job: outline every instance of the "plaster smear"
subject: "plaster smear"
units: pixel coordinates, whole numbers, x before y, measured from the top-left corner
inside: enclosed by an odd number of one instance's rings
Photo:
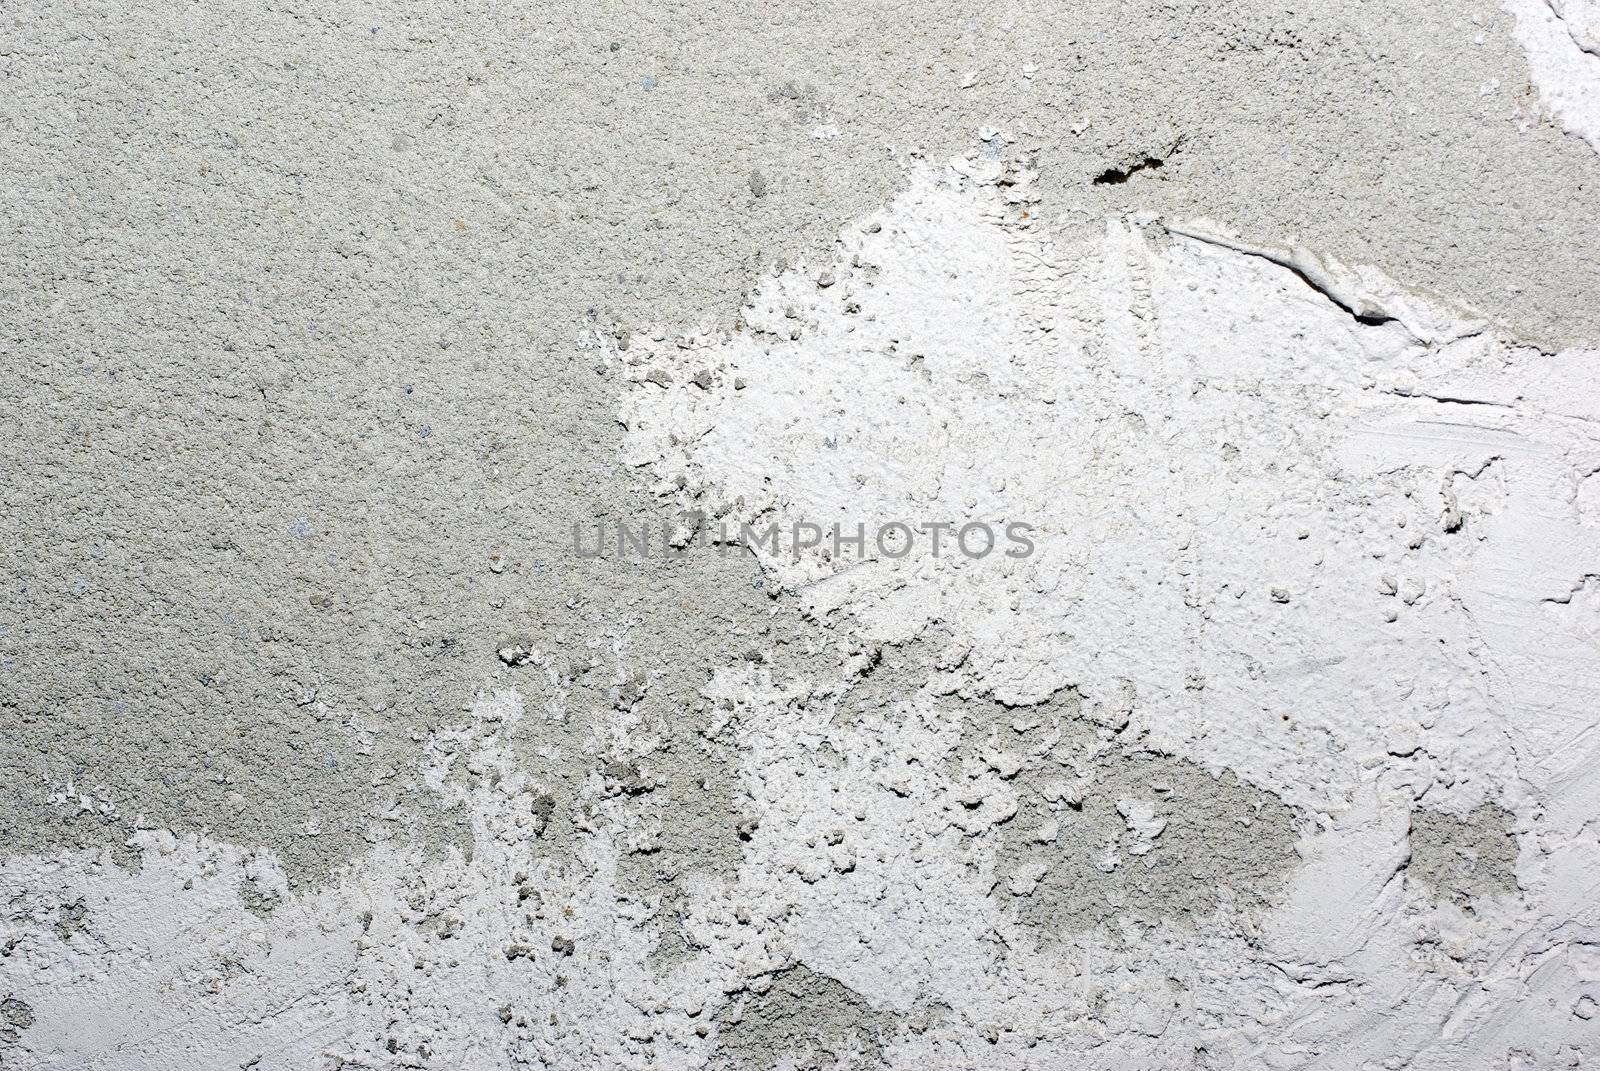
[[[674,503],[737,522],[1021,521],[1036,526],[1030,557],[758,555],[771,589],[815,619],[808,653],[791,666],[762,647],[712,672],[695,711],[702,745],[736,772],[740,863],[730,875],[683,873],[669,895],[618,878],[660,849],[672,811],[667,732],[626,698],[577,710],[571,682],[550,668],[547,710],[503,689],[424,738],[422,779],[464,829],[463,845],[426,857],[375,825],[372,852],[323,890],[295,892],[272,856],[147,828],[133,838],[134,872],[82,853],[8,859],[1,1059],[26,1068],[706,1068],[1565,1067],[1581,1060],[1600,1007],[1594,617],[1600,594],[1600,399],[1589,353],[1544,354],[1469,313],[1295,246],[1254,246],[1206,224],[1124,218],[1060,229],[1040,224],[1026,166],[957,160],[842,234],[833,261],[766,279],[733,335],[645,331],[605,355],[625,376],[629,455]],[[587,774],[572,801],[573,848],[545,843],[553,789],[528,773],[514,742],[569,714],[588,734],[547,757]]]
[[[1373,1035],[1368,1055],[1487,1028],[1513,1004],[1559,1007],[1549,1024],[1498,1029],[1492,1043],[1533,1046],[1578,1037],[1593,972],[1571,958],[1594,939],[1594,906],[1580,891],[1595,875],[1595,654],[1591,616],[1600,545],[1589,500],[1600,461],[1594,352],[1543,353],[1479,318],[1366,270],[1327,263],[1305,249],[1251,246],[1204,224],[1116,218],[1092,239],[1060,238],[1031,218],[1028,168],[957,159],[947,175],[921,174],[885,213],[845,232],[832,264],[773,277],[752,296],[740,333],[669,338],[662,330],[618,355],[636,385],[625,402],[631,452],[683,506],[744,523],[879,525],[894,520],[1033,524],[1038,551],[1027,558],[833,553],[827,545],[784,558],[756,549],[773,580],[866,653],[939,627],[953,636],[938,690],[1025,707],[1072,689],[1102,726],[1133,721],[1155,749],[1236,774],[1292,806],[1321,831],[1281,917],[1307,976],[1358,953],[1369,981],[1408,1009]],[[1408,855],[1404,828],[1414,807],[1464,815],[1490,802],[1511,812],[1521,848],[1515,873],[1530,927],[1490,958],[1515,976],[1552,963],[1548,993],[1450,1010],[1408,998],[1414,939],[1389,931],[1383,953],[1367,940],[1396,916],[1383,903]]]
[[[741,989],[733,971],[716,956],[702,957],[693,985],[656,980],[648,964],[660,904],[631,902],[618,888],[616,860],[647,847],[651,832],[622,811],[627,796],[596,773],[585,786],[586,837],[576,858],[564,858],[543,844],[548,796],[522,773],[506,741],[525,717],[520,695],[506,691],[480,697],[468,718],[428,735],[424,775],[444,804],[457,806],[471,827],[470,850],[453,849],[439,861],[384,844],[321,892],[292,894],[274,858],[150,829],[133,838],[142,864],[135,874],[80,855],[16,858],[4,864],[0,877],[14,893],[7,904],[8,954],[0,964],[0,984],[28,1009],[30,1026],[3,1057],[28,1068],[663,1067],[701,1066],[714,1043],[693,1030],[708,1000]],[[630,731],[627,713],[598,720],[587,752],[608,755]],[[60,926],[61,905],[76,905],[78,925]]]
[[[1504,6],[1515,18],[1514,36],[1528,55],[1532,79],[1543,104],[1562,126],[1600,151],[1600,0],[1504,0]]]
[[[1015,812],[1019,777],[1067,770],[1049,757],[1066,728],[1059,714],[1019,716],[974,741],[929,686],[868,717],[848,718],[843,704],[860,678],[851,665],[824,679],[779,682],[767,666],[721,669],[706,690],[716,713],[706,735],[738,756],[749,820],[744,861],[734,881],[690,880],[676,908],[627,893],[616,878],[622,857],[652,850],[655,833],[623,788],[596,774],[584,790],[585,837],[578,858],[561,860],[542,846],[541,788],[523,779],[505,740],[528,715],[513,691],[481,698],[469,718],[428,738],[428,780],[470,817],[472,849],[435,862],[383,846],[325,891],[293,894],[272,858],[151,830],[134,838],[143,866],[131,874],[79,855],[7,861],[7,947],[0,978],[28,1026],[4,1056],[24,1068],[449,1067],[633,1068],[1307,1066],[1350,1067],[1402,1053],[1412,1066],[1471,1067],[1484,1044],[1526,1048],[1544,1065],[1573,1051],[1565,1035],[1595,965],[1579,941],[1554,943],[1530,907],[1507,897],[1472,915],[1404,880],[1406,813],[1379,804],[1406,791],[1376,778],[1322,834],[1307,834],[1289,898],[1276,912],[1224,904],[1195,918],[1122,919],[1083,931],[1049,932],[1018,909],[1030,890],[1012,879],[1007,901],[997,897],[996,845]],[[1143,867],[1166,851],[1161,783],[1115,801],[1127,820],[1121,867]],[[649,754],[651,730],[618,713],[590,741],[594,754]],[[1074,839],[1075,801],[1107,792],[1092,775],[1055,791],[1062,844]],[[1099,729],[1100,746],[1113,757],[1144,749],[1137,737]],[[1535,954],[1518,953],[1530,927],[1540,931]],[[683,951],[662,961],[669,933]]]

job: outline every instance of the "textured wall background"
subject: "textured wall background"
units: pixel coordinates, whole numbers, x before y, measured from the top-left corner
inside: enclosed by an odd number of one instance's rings
[[[0,13],[5,605],[1,622],[0,1066],[26,1068],[1572,1067],[1593,1054],[1600,995],[1597,656],[1600,604],[1600,9],[1590,0],[1159,3],[270,6],[21,3]],[[842,556],[705,545],[674,558],[576,554],[573,525],[681,526],[696,513],[727,523],[1023,520],[1038,529],[1031,557]]]

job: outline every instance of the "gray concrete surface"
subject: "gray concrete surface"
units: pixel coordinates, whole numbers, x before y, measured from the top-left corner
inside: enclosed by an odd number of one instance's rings
[[[475,854],[474,809],[426,776],[427,749],[485,693],[515,688],[530,715],[498,732],[511,770],[540,784],[538,858],[583,870],[590,836],[614,802],[657,831],[657,846],[616,863],[618,888],[688,918],[697,882],[734,882],[749,865],[751,802],[707,689],[719,668],[758,664],[786,682],[834,672],[851,648],[747,555],[644,562],[577,557],[570,528],[602,518],[665,524],[680,507],[623,457],[622,378],[584,338],[732,329],[752,289],[802,259],[825,262],[842,227],[888,204],[915,171],[976,150],[982,128],[1004,131],[1004,154],[1038,169],[1032,218],[1074,241],[1131,212],[1210,220],[1264,245],[1293,241],[1482,312],[1510,338],[1548,352],[1600,346],[1600,154],[1543,113],[1509,14],[1487,3],[1369,0],[1291,9],[1279,3],[727,4],[180,6],[23,2],[0,13],[0,239],[5,609],[0,621],[0,838],[14,859],[111,857],[112,874],[149,866],[134,830],[161,830],[272,857],[285,879],[277,899],[246,898],[269,921],[282,900],[326,895],[381,846],[435,860]],[[1281,906],[1314,817],[1203,761],[1108,746],[1078,709],[1060,704],[1058,761],[1092,766],[1108,791],[1081,808],[1096,832],[1017,909],[1039,940]],[[935,1001],[893,1008],[800,957],[743,1008],[706,1009],[712,1066],[921,1066],[886,1045],[905,1023],[953,1014]],[[1506,810],[1446,821],[1419,810],[1411,834],[1423,895],[1458,901],[1516,893]],[[1156,779],[1179,801],[1149,872],[1098,873],[1090,845],[1130,824],[1116,785]],[[911,644],[836,692],[842,709],[886,710],[924,690],[940,651]],[[1027,833],[1047,817],[1039,770],[1024,774],[1018,816],[996,834],[996,901],[1012,869],[1046,850]],[[968,735],[948,761],[979,761],[982,739],[1016,712],[985,697],[956,694],[937,703]],[[453,1050],[540,1066],[613,1066],[617,1051],[524,1042]],[[647,756],[594,742],[621,715],[658,728]],[[6,998],[1,1047],[30,1045],[37,993]],[[977,1066],[991,1049],[1016,1066],[1059,1066],[988,1041],[937,1066]],[[704,947],[671,926],[654,963],[690,967]],[[376,1042],[365,1066],[448,1065]],[[538,664],[510,666],[496,652],[519,642],[541,650]],[[1212,1021],[1177,997],[1176,1026]]]

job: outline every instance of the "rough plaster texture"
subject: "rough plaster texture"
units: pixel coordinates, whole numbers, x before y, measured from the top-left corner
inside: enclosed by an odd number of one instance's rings
[[[35,1068],[553,1067],[558,1068],[1568,1067],[1593,1059],[1600,1002],[1596,619],[1600,606],[1600,55],[1593,2],[1232,4],[362,6],[56,5],[28,2],[0,12],[5,579],[1,643],[0,1066]],[[576,554],[573,524],[682,525],[693,514],[727,522],[1026,521],[1037,545],[1027,558],[691,546],[679,557]]]

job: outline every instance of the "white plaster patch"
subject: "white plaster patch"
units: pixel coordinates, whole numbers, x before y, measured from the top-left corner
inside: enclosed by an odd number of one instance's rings
[[[1595,937],[1594,907],[1572,891],[1600,866],[1590,822],[1595,808],[1597,658],[1586,619],[1591,577],[1600,574],[1600,534],[1580,516],[1578,490],[1597,468],[1600,395],[1593,352],[1544,353],[1373,271],[1230,239],[1208,225],[1113,219],[1097,241],[1059,242],[1028,218],[1027,177],[991,161],[958,161],[946,177],[922,172],[886,212],[844,232],[832,264],[778,275],[753,294],[740,333],[653,338],[625,354],[630,452],[683,507],[735,522],[877,527],[892,520],[1032,524],[1037,550],[1028,557],[833,552],[826,544],[793,555],[756,551],[770,578],[865,651],[941,628],[954,636],[942,691],[1026,705],[1074,688],[1103,725],[1135,720],[1159,749],[1237,773],[1341,833],[1314,850],[1369,865],[1364,838],[1419,803],[1460,814],[1489,799],[1516,814],[1524,852],[1517,868],[1536,938],[1502,936],[1505,954]],[[1486,1031],[1511,1048],[1568,1036],[1496,1025],[1498,1012],[1458,1023],[1450,1010],[1467,985],[1489,1009],[1533,969],[1517,952],[1503,977],[1470,972],[1403,1014],[1385,1043],[1418,1050]],[[1401,1003],[1418,981],[1397,901],[1380,887],[1339,901],[1352,925],[1384,936],[1355,971]],[[1567,1007],[1583,974],[1541,975]],[[1133,799],[1124,813],[1148,845],[1154,819]],[[1320,962],[1345,962],[1342,940],[1322,929]],[[883,1000],[910,999],[900,968]],[[1286,904],[1291,929],[1314,904]]]
[[[1007,221],[985,192],[921,177],[876,228],[849,232],[837,264],[772,280],[753,299],[744,334],[645,344],[628,355],[636,381],[625,410],[634,459],[658,472],[663,492],[740,521],[878,526],[892,520],[1031,524],[1037,548],[1030,557],[841,554],[824,545],[792,557],[757,551],[773,578],[822,618],[850,624],[864,646],[902,640],[937,622],[956,631],[962,689],[1024,704],[1072,686],[1108,712],[1128,707],[1166,747],[1242,774],[1299,807],[1336,809],[1369,764],[1412,756],[1419,781],[1460,809],[1520,792],[1505,734],[1515,731],[1496,699],[1497,660],[1532,652],[1526,637],[1487,652],[1484,631],[1565,592],[1600,559],[1600,538],[1571,519],[1569,482],[1600,442],[1579,418],[1598,394],[1583,353],[1552,358],[1488,333],[1480,320],[1454,329],[1420,299],[1354,301],[1361,320],[1264,255],[1115,221],[1100,242],[1060,249],[1044,234]],[[1527,560],[1535,531],[1564,534],[1539,543],[1541,562]],[[1524,579],[1521,592],[1494,588],[1508,569]],[[664,367],[674,379],[666,388],[645,377]]]
[[[1504,8],[1515,17],[1514,37],[1528,55],[1532,80],[1546,109],[1563,126],[1600,152],[1600,3],[1595,0],[1502,0]]]

